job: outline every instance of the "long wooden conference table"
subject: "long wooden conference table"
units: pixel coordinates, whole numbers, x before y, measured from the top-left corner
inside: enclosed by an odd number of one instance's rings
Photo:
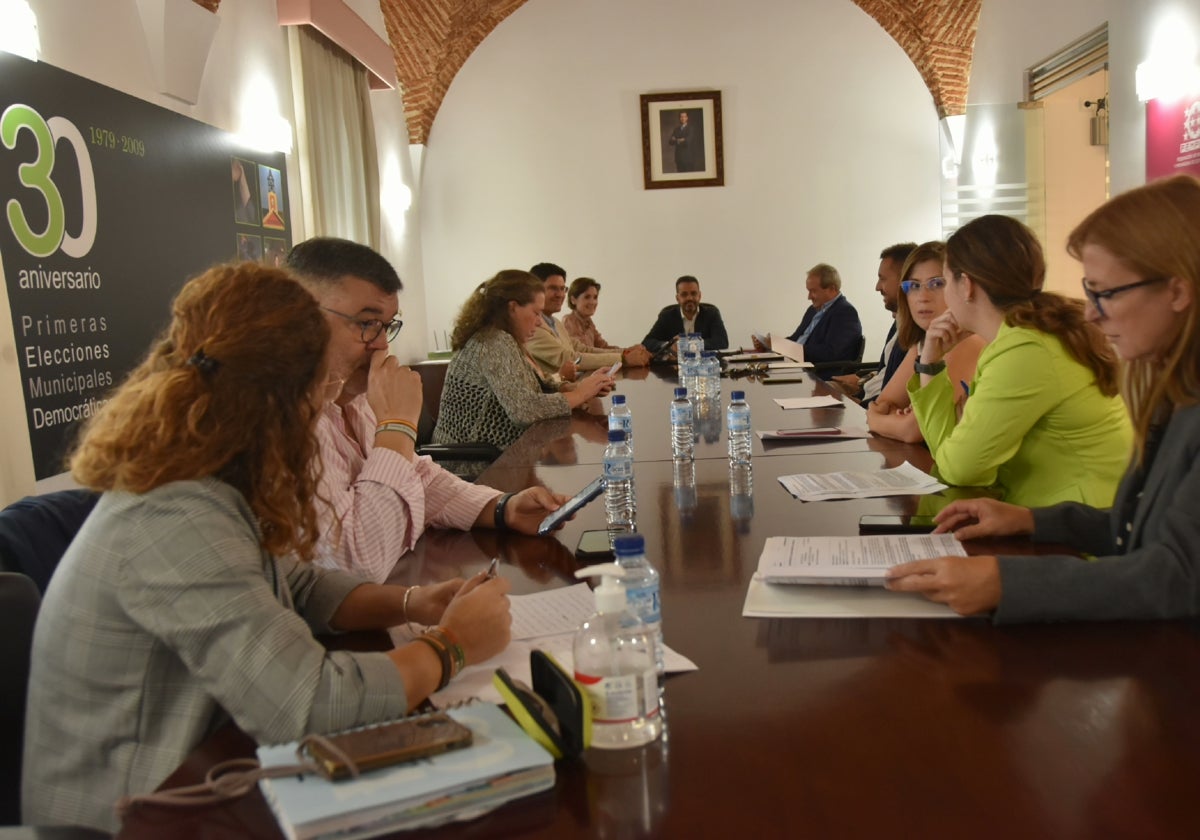
[[[901,837],[1140,838],[1200,836],[1200,629],[1195,622],[1096,623],[998,627],[983,619],[743,619],[743,602],[765,540],[772,535],[855,535],[862,514],[913,512],[931,497],[897,497],[811,503],[794,500],[776,480],[782,474],[931,464],[926,449],[878,439],[766,447],[754,441],[752,505],[731,505],[724,431],[711,424],[698,442],[693,481],[679,484],[670,456],[667,419],[674,374],[641,370],[618,382],[633,410],[639,530],[660,573],[666,643],[697,663],[699,670],[667,678],[664,696],[666,731],[661,743],[558,763],[554,790],[507,805],[478,820],[407,834],[412,837]],[[397,571],[396,582],[413,583],[476,572],[498,553],[515,594],[566,585],[579,564],[572,552],[583,530],[603,527],[603,504],[588,506],[552,539],[478,532],[429,532]],[[604,401],[585,412],[533,427],[480,478],[481,483],[515,491],[538,481],[556,492],[573,493],[597,474],[604,446]],[[280,837],[263,797],[255,792],[233,803],[190,810],[140,809],[127,821],[121,837]],[[723,403],[733,388],[746,389],[757,430],[864,423],[862,408],[849,402],[841,408],[783,412],[772,398],[829,393],[819,381],[785,385],[726,379]],[[197,748],[166,785],[196,782],[217,761],[254,752],[253,742],[230,723]],[[972,553],[1031,552],[1031,543],[1017,541],[967,546]],[[349,640],[366,648],[388,646],[386,634]]]

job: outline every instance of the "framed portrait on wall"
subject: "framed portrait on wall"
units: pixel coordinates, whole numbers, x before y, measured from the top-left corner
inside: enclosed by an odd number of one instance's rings
[[[652,189],[711,186],[724,186],[721,91],[696,91],[692,92],[642,94],[640,100],[644,177],[644,189]]]

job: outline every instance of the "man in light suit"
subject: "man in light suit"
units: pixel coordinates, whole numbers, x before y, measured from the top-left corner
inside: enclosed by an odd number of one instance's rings
[[[649,351],[656,354],[669,348],[673,349],[679,334],[687,332],[697,332],[703,337],[705,350],[725,349],[729,343],[727,333],[719,310],[714,305],[701,303],[700,283],[694,276],[684,275],[676,280],[676,306],[668,306],[661,310],[656,321],[642,342]]]

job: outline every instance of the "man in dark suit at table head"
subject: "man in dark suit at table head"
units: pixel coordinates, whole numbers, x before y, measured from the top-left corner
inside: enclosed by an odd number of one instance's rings
[[[804,361],[815,363],[848,360],[855,363],[859,359],[863,337],[861,323],[856,309],[841,293],[841,277],[833,266],[820,262],[808,271],[805,284],[810,305],[798,327],[788,338],[804,346]],[[834,371],[824,375],[829,377]]]
[[[884,347],[879,360],[879,369],[873,374],[861,378],[855,373],[834,376],[831,381],[848,395],[860,400],[864,407],[876,399],[905,356],[907,350],[897,342],[897,327],[894,319],[886,336]],[[875,289],[881,294],[885,308],[895,316],[898,306],[902,269],[907,257],[918,247],[912,241],[889,246],[881,251]]]
[[[702,303],[699,282],[695,276],[685,275],[676,280],[676,305],[666,307],[661,310],[655,323],[641,343],[654,354],[674,348],[678,336],[685,332],[698,332],[703,337],[705,349],[726,349],[729,343],[727,333],[719,310],[714,305]]]

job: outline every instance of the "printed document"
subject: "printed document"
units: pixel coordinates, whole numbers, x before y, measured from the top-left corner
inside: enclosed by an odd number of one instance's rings
[[[779,481],[795,498],[805,501],[864,498],[898,495],[927,495],[944,490],[947,486],[907,462],[898,467],[874,472],[849,472],[794,474],[779,477]]]
[[[840,537],[773,537],[766,540],[755,577],[772,584],[883,585],[886,570],[897,565],[915,560],[941,556],[967,556],[961,544],[952,534],[893,535]]]
[[[787,398],[777,398],[773,401],[784,410],[797,409],[810,409],[828,407],[844,407],[844,403],[835,396],[822,396]]]

